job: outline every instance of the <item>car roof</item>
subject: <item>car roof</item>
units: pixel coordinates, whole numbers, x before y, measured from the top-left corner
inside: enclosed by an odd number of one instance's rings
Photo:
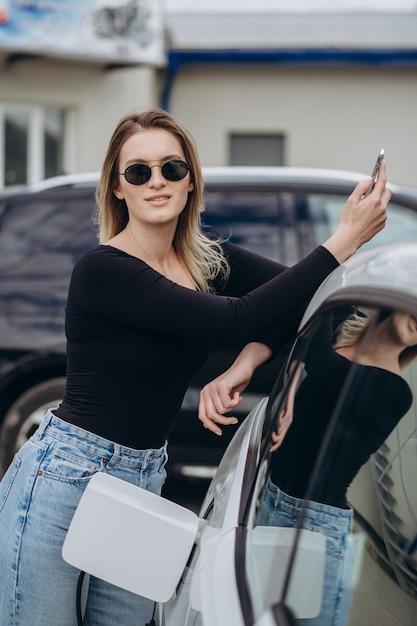
[[[326,306],[335,302],[368,305],[377,305],[417,313],[417,240],[415,243],[397,244],[388,245],[365,252],[359,252],[338,268],[326,279],[318,289],[309,304],[300,325],[300,329],[307,325],[316,312]]]
[[[312,188],[328,189],[338,189],[343,192],[349,191],[362,179],[369,178],[369,174],[332,169],[277,166],[220,166],[218,167],[203,167],[203,173],[205,184],[211,186],[224,186],[255,187],[259,185],[267,187],[276,185],[285,186],[289,189],[302,185]],[[29,185],[12,187],[2,192],[0,198],[8,197],[18,194],[35,193],[46,191],[60,190],[66,187],[79,188],[91,186],[95,188],[99,180],[100,172],[90,172],[86,173],[71,174],[54,177]],[[403,198],[417,208],[417,187],[389,184],[394,196]]]
[[[274,184],[285,182],[291,182],[295,184],[310,183],[356,184],[364,176],[357,173],[323,169],[307,168],[244,166],[234,166],[220,167],[203,167],[203,173],[205,184],[240,185]],[[90,185],[98,185],[100,172],[89,172],[52,177],[29,185],[7,189],[5,193],[28,192],[34,193],[57,188]]]

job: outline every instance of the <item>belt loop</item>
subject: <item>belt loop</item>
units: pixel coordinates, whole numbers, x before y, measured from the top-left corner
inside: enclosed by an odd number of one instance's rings
[[[105,460],[103,458],[103,462],[107,470],[110,470],[116,465],[120,458],[121,454],[121,448],[119,444],[114,444],[113,452],[110,456],[110,450],[109,453],[109,458]]]
[[[34,434],[38,439],[41,439],[46,429],[54,416],[51,410],[49,408],[37,429]]]

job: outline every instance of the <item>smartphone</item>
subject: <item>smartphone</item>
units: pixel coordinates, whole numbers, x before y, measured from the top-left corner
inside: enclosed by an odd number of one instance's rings
[[[383,161],[385,153],[385,149],[381,148],[376,161],[371,177],[372,178],[372,182],[370,186],[368,188],[363,197],[367,197],[372,191],[377,180],[378,176],[379,170]]]

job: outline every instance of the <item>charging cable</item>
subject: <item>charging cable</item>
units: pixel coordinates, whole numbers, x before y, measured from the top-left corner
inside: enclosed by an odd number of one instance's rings
[[[78,626],[83,626],[83,620],[81,604],[81,599],[82,587],[85,576],[85,572],[81,571],[78,579],[76,595],[76,606],[77,622]]]
[[[157,603],[155,601],[153,611],[151,619],[152,620],[144,625],[146,626],[157,626],[154,617],[155,619],[155,615]]]

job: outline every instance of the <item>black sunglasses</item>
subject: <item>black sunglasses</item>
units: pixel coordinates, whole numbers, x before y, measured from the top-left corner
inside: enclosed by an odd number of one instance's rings
[[[190,170],[190,168],[188,164],[181,160],[171,160],[161,165],[155,165],[151,167],[145,164],[138,163],[128,166],[124,172],[119,172],[119,174],[124,175],[128,183],[135,185],[142,185],[149,181],[152,175],[152,167],[160,167],[163,176],[166,180],[174,182],[184,179]]]

